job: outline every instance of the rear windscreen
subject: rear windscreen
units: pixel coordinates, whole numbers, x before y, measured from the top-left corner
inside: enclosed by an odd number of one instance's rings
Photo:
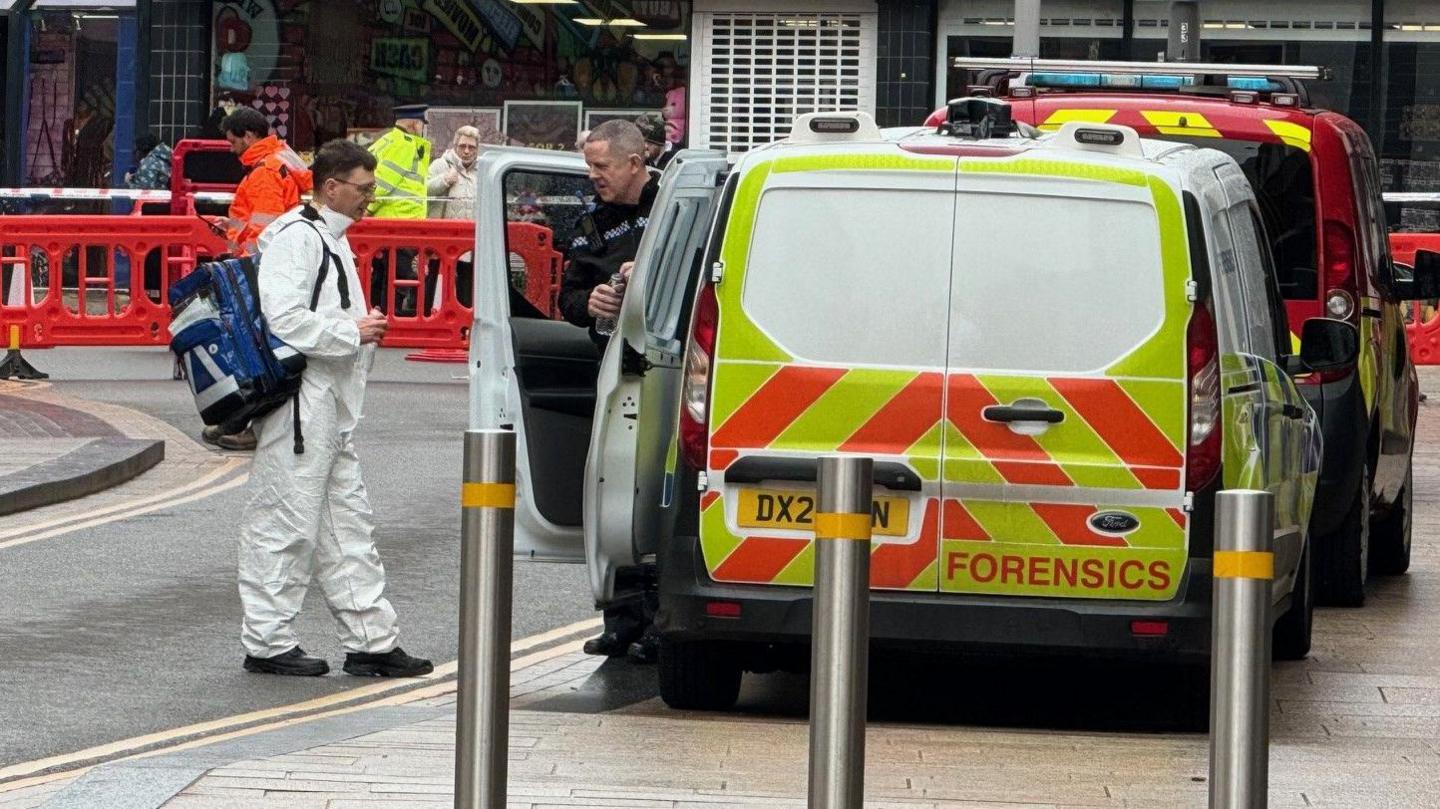
[[[950,341],[950,365],[978,370],[1077,373],[1106,369],[1141,345],[1159,328],[1165,316],[1165,291],[1157,217],[1151,204],[1133,201],[1053,196],[969,193],[958,196]]]
[[[942,367],[944,363],[954,195],[950,193],[863,189],[781,188],[765,191],[758,209],[742,296],[746,313],[786,349],[804,359],[858,365]]]
[[[1253,189],[1271,246],[1279,288],[1285,299],[1314,299],[1318,295],[1316,208],[1313,174],[1309,154],[1298,148],[1281,144],[1214,138],[1159,136],[1163,139],[1188,143],[1225,152],[1237,161]]]

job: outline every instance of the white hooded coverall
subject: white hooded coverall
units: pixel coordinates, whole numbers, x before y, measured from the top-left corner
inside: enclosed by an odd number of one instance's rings
[[[324,208],[314,226],[301,221],[303,207],[281,216],[261,234],[258,279],[261,308],[274,335],[307,357],[299,398],[304,454],[294,454],[292,403],[282,406],[253,423],[258,442],[251,472],[248,501],[242,517],[238,572],[239,590],[243,607],[242,643],[247,655],[270,658],[299,645],[292,624],[299,612],[312,575],[316,576],[346,652],[386,653],[398,644],[396,613],[384,595],[385,573],[372,539],[374,524],[352,437],[361,410],[370,351],[362,350],[357,322],[365,313],[365,302],[345,231],[354,220]],[[322,259],[321,237],[334,256],[314,312],[308,309]],[[349,307],[342,307],[337,272],[348,280]]]

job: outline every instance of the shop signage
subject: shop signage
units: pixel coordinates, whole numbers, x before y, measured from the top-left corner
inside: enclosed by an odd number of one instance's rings
[[[498,0],[474,0],[476,7],[484,21],[501,43],[506,50],[513,50],[521,34],[522,27],[521,22]]]
[[[681,4],[675,0],[634,0],[633,5],[633,14],[634,18],[647,24],[650,28],[667,30],[679,28],[683,20]]]
[[[423,38],[374,38],[372,42],[371,63],[370,67],[373,72],[423,83],[428,78],[429,45],[428,40]]]
[[[428,34],[431,30],[431,18],[419,9],[406,7],[403,16],[403,28],[408,33],[421,33]]]
[[[381,0],[379,7],[379,14],[382,21],[392,24],[399,24],[404,10],[403,3],[399,0]]]
[[[543,49],[546,26],[546,13],[541,6],[526,4],[516,4],[509,7],[511,12],[517,16],[522,26],[527,40],[538,49]]]
[[[442,22],[461,42],[472,53],[476,51],[485,37],[485,31],[479,19],[464,0],[425,0],[424,9]]]

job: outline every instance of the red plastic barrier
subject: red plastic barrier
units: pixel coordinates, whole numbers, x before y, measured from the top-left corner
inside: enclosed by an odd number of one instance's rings
[[[228,249],[226,243],[193,214],[182,216],[121,217],[107,216],[0,216],[0,335],[7,334],[9,324],[22,326],[22,348],[95,345],[124,346],[168,345],[170,282]],[[371,288],[377,276],[384,284],[390,327],[383,346],[431,349],[465,349],[473,311],[458,300],[456,285],[457,266],[474,251],[474,223],[462,220],[401,220],[365,219],[347,232],[366,302],[376,301]],[[547,317],[555,317],[563,257],[553,246],[550,228],[530,223],[510,223],[507,234],[511,258],[524,261],[524,297]]]
[[[1424,301],[1407,303],[1406,329],[1412,360],[1416,365],[1440,365],[1440,314],[1435,305]],[[1395,233],[1389,237],[1394,261],[1413,265],[1417,250],[1424,249],[1440,252],[1440,234]]]
[[[198,192],[233,192],[245,174],[245,169],[226,140],[182,139],[173,149],[171,183],[171,213],[178,216],[194,213],[194,194]]]
[[[157,216],[137,217],[48,215],[0,218],[0,262],[4,284],[0,292],[0,320],[6,326],[21,325],[21,347],[82,346],[87,345],[138,346],[168,344],[170,315],[168,295],[169,283],[225,249],[225,243],[194,217]]]
[[[389,319],[389,329],[382,346],[412,348],[466,348],[473,311],[459,301],[456,279],[459,263],[473,259],[475,223],[464,220],[404,220],[367,218],[353,226],[346,234],[356,254],[356,264],[369,304],[383,303]],[[507,224],[508,251],[525,263],[524,297],[547,317],[558,317],[557,302],[564,256],[553,248],[551,229],[538,224],[519,222]],[[385,295],[377,297],[373,288],[376,279],[385,283]]]

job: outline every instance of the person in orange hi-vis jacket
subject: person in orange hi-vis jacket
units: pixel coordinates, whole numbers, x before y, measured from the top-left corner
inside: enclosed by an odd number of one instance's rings
[[[221,123],[221,131],[248,171],[237,189],[225,225],[232,250],[238,255],[254,255],[259,234],[281,215],[298,206],[302,195],[312,190],[312,174],[298,154],[271,132],[268,121],[257,109],[242,107],[229,114]]]
[[[312,172],[293,150],[270,131],[268,120],[257,110],[243,106],[226,116],[220,124],[221,132],[248,172],[237,188],[224,225],[231,252],[237,256],[256,255],[258,238],[268,225],[301,203],[301,195],[312,190]],[[255,449],[257,441],[253,430],[248,427],[238,433],[224,434],[220,426],[207,426],[202,432],[202,439],[224,449],[242,451]]]

